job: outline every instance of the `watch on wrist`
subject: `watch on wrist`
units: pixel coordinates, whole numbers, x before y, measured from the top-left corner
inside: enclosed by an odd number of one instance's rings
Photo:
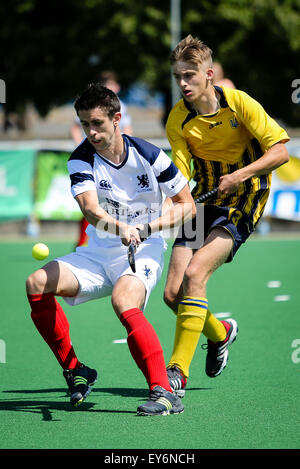
[[[144,241],[151,235],[151,228],[149,224],[145,224],[142,229],[138,228],[136,229],[139,231],[139,235],[142,243]]]

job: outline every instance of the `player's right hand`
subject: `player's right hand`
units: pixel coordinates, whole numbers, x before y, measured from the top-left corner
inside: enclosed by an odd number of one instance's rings
[[[133,226],[132,226],[125,224],[120,224],[119,227],[119,235],[123,244],[127,246],[132,242],[136,244],[137,247],[140,243],[140,238],[138,230]]]
[[[236,192],[242,182],[242,180],[239,171],[234,172],[220,177],[219,182],[219,193],[222,194],[226,195],[230,195]]]

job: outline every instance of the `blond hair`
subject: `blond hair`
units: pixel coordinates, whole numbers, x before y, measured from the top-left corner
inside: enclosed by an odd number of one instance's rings
[[[196,64],[201,64],[205,62],[209,62],[209,66],[212,66],[212,50],[207,46],[199,39],[190,35],[189,35],[180,41],[172,52],[170,56],[170,62],[172,66],[176,61],[190,62]]]

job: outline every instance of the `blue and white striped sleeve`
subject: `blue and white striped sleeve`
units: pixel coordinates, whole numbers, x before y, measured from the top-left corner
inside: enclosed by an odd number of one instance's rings
[[[70,177],[71,183],[71,192],[74,197],[84,192],[91,190],[96,190],[95,182],[93,173],[91,165],[87,162],[82,160],[76,159],[70,159],[68,162],[68,169]]]
[[[152,166],[153,171],[160,186],[165,195],[169,197],[175,196],[177,194],[184,188],[188,181],[182,174],[169,157],[162,149],[160,152],[153,165]]]

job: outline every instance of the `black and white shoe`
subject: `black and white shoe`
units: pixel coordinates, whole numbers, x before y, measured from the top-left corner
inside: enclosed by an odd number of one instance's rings
[[[181,398],[183,398],[185,394],[185,390],[187,382],[187,380],[183,375],[177,366],[173,366],[169,368],[167,368],[167,374],[169,382],[170,385],[174,393],[178,395]]]
[[[85,398],[89,395],[92,389],[91,386],[96,382],[97,378],[97,371],[86,366],[82,364],[80,367],[73,369],[63,370],[63,375],[67,383],[70,393],[70,401],[73,406],[76,407],[82,403]]]
[[[141,416],[152,416],[161,415],[178,414],[184,412],[184,407],[181,402],[180,398],[175,394],[166,390],[160,386],[156,386],[150,393],[149,399],[146,403],[139,406],[137,410],[137,414]]]
[[[228,360],[228,346],[232,344],[236,339],[238,331],[238,327],[237,322],[233,319],[229,319],[221,321],[226,328],[227,332],[225,340],[220,342],[214,343],[209,340],[207,342],[202,348],[207,348],[206,367],[206,372],[207,376],[211,377],[215,377],[221,374],[227,364]]]

